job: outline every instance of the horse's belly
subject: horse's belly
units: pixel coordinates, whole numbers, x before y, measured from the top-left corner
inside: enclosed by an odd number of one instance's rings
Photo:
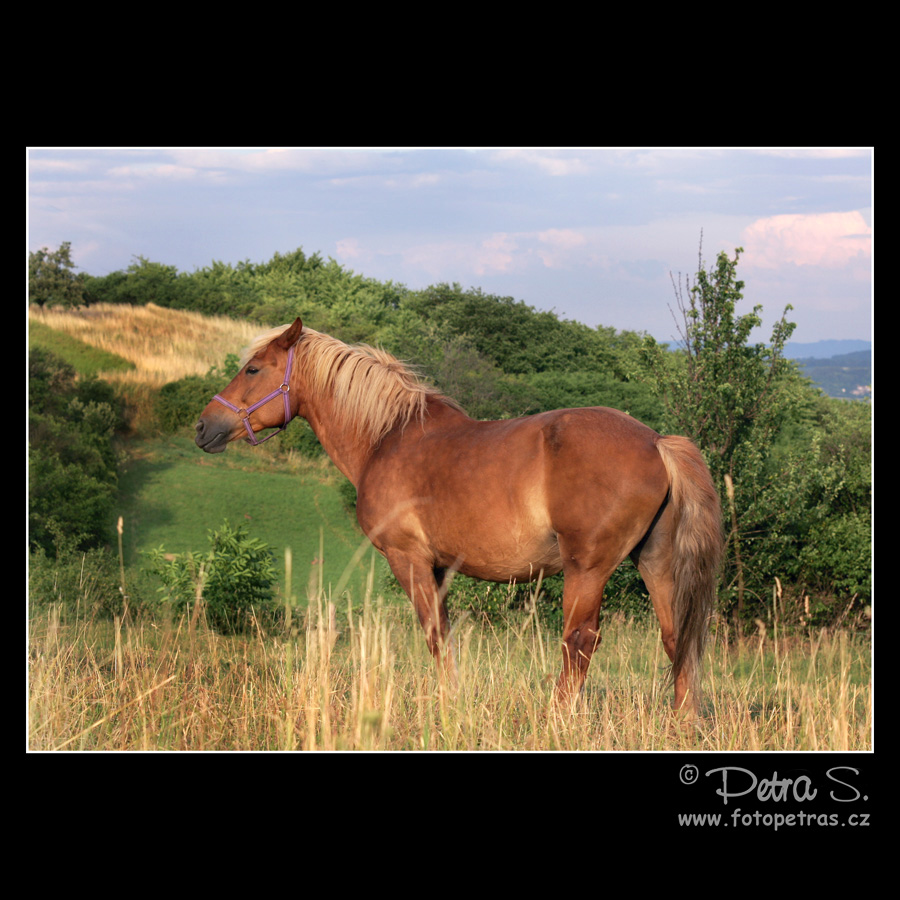
[[[496,531],[480,534],[477,528],[473,529],[465,536],[465,540],[452,540],[437,543],[433,549],[442,566],[451,567],[468,576],[484,580],[502,582],[525,582],[562,571],[562,561],[556,536],[552,532],[524,533],[512,527],[505,534]]]

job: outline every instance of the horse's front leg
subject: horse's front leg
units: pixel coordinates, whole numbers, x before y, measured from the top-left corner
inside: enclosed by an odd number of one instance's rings
[[[457,686],[457,669],[450,640],[450,628],[445,599],[447,584],[445,578],[445,570],[434,567],[431,561],[415,553],[387,550],[386,556],[393,572],[412,602],[425,635],[427,644],[437,664],[441,676],[446,678],[451,686]]]

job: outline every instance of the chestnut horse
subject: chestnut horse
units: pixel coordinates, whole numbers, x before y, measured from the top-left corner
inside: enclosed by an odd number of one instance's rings
[[[510,420],[476,421],[385,352],[364,346],[353,347],[303,326],[300,319],[260,336],[247,350],[238,376],[206,406],[196,426],[196,444],[208,453],[222,452],[230,441],[243,437],[254,445],[267,428],[283,429],[294,415],[306,418],[329,456],[357,489],[357,516],[361,528],[388,563],[413,604],[431,650],[440,667],[454,673],[445,600],[449,572],[459,572],[485,581],[524,582],[563,571],[563,663],[557,691],[561,697],[574,696],[583,685],[591,656],[600,639],[599,612],[607,579],[629,554],[643,577],[660,623],[663,645],[672,665],[676,708],[697,706],[701,654],[712,609],[722,542],[719,501],[706,465],[694,444],[682,436],[661,436],[625,413],[602,407],[558,410]]]

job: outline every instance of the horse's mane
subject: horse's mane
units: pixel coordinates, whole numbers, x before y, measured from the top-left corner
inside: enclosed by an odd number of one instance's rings
[[[376,446],[394,426],[404,427],[412,421],[423,421],[426,415],[428,398],[435,398],[456,409],[462,410],[458,404],[421,380],[417,373],[384,350],[363,344],[348,345],[337,339],[304,326],[300,337],[295,345],[295,373],[302,372],[306,396],[331,394],[342,420],[355,427],[359,435]],[[290,326],[283,325],[258,335],[242,354],[241,367]]]

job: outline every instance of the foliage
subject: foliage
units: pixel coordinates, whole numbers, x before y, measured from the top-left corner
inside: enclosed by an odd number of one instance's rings
[[[790,539],[785,573],[796,581],[799,590],[846,597],[858,597],[867,602],[871,595],[871,476],[872,456],[871,433],[871,408],[867,403],[842,401],[820,397],[813,408],[814,419],[807,425],[806,442],[790,451],[790,476],[782,487],[782,509],[792,511],[792,520],[784,531]]]
[[[85,302],[85,280],[83,275],[74,273],[75,266],[71,258],[71,242],[63,242],[57,250],[51,251],[46,246],[35,252],[29,252],[29,301],[42,307],[46,305],[78,306]]]
[[[167,554],[162,546],[148,553],[150,571],[162,580],[161,594],[174,611],[193,610],[195,603],[202,602],[208,626],[222,633],[238,633],[247,629],[255,617],[261,621],[271,619],[277,612],[273,591],[276,575],[272,550],[260,540],[249,536],[246,525],[233,529],[226,520],[219,529],[208,532],[210,549],[206,554],[190,551],[180,554]]]
[[[99,547],[80,552],[66,553],[55,558],[48,557],[43,548],[39,547],[29,555],[29,601],[37,607],[56,606],[70,616],[91,619],[110,619],[124,614],[127,610],[132,621],[138,616],[155,614],[155,604],[147,599],[151,595],[139,574],[130,573],[127,583],[123,584],[122,571],[116,555],[106,547]]]
[[[465,291],[458,285],[440,284],[404,298],[404,306],[446,336],[466,336],[478,352],[491,361],[503,372],[514,375],[548,371],[575,371],[581,369],[615,369],[614,354],[601,332],[580,323],[562,320],[554,312],[542,312],[512,298],[486,294],[479,289]]]
[[[452,576],[447,593],[447,604],[453,614],[465,613],[491,621],[500,621],[536,612],[545,623],[563,626],[563,605],[564,577],[561,573],[528,583],[490,583],[459,575]],[[646,618],[652,611],[647,590],[636,568],[629,561],[617,569],[610,578],[605,591],[602,616],[623,615],[636,619]],[[380,590],[384,595],[402,602],[407,599],[389,570],[385,569]]]
[[[74,550],[85,550],[102,544],[110,527],[117,483],[117,461],[112,437],[123,424],[122,408],[111,387],[95,378],[87,378],[76,382],[74,369],[54,355],[35,347],[29,355],[29,540],[31,548],[59,554]]]
[[[571,372],[549,371],[522,377],[532,404],[523,411],[527,414],[566,407],[607,406],[626,412],[657,431],[662,427],[663,405],[648,384],[635,380],[622,380],[602,371],[580,370]]]
[[[176,381],[165,384],[160,390],[156,399],[155,407],[158,423],[164,432],[172,433],[186,426],[193,427],[203,410],[214,396],[226,387],[230,380],[237,374],[239,361],[236,355],[228,354],[221,368],[213,367],[204,375],[187,376]]]
[[[175,266],[154,262],[142,256],[136,256],[124,272],[117,271],[102,277],[88,277],[85,284],[86,299],[92,303],[127,303],[137,305],[152,303],[162,307],[184,308],[188,293],[189,279],[179,274]]]
[[[736,315],[736,306],[743,296],[744,282],[735,278],[741,248],[736,249],[734,259],[720,251],[715,268],[706,271],[701,256],[695,284],[676,284],[676,299],[684,323],[680,330],[685,350],[677,358],[663,359],[666,351],[649,338],[645,345],[666,410],[666,426],[673,432],[691,435],[703,449],[717,484],[722,488],[725,474],[735,480],[759,445],[768,445],[788,411],[785,393],[789,386],[785,378],[792,366],[783,356],[783,345],[796,327],[785,320],[789,307],[775,326],[769,343],[748,344],[751,331],[761,325],[760,304],[749,314]]]

